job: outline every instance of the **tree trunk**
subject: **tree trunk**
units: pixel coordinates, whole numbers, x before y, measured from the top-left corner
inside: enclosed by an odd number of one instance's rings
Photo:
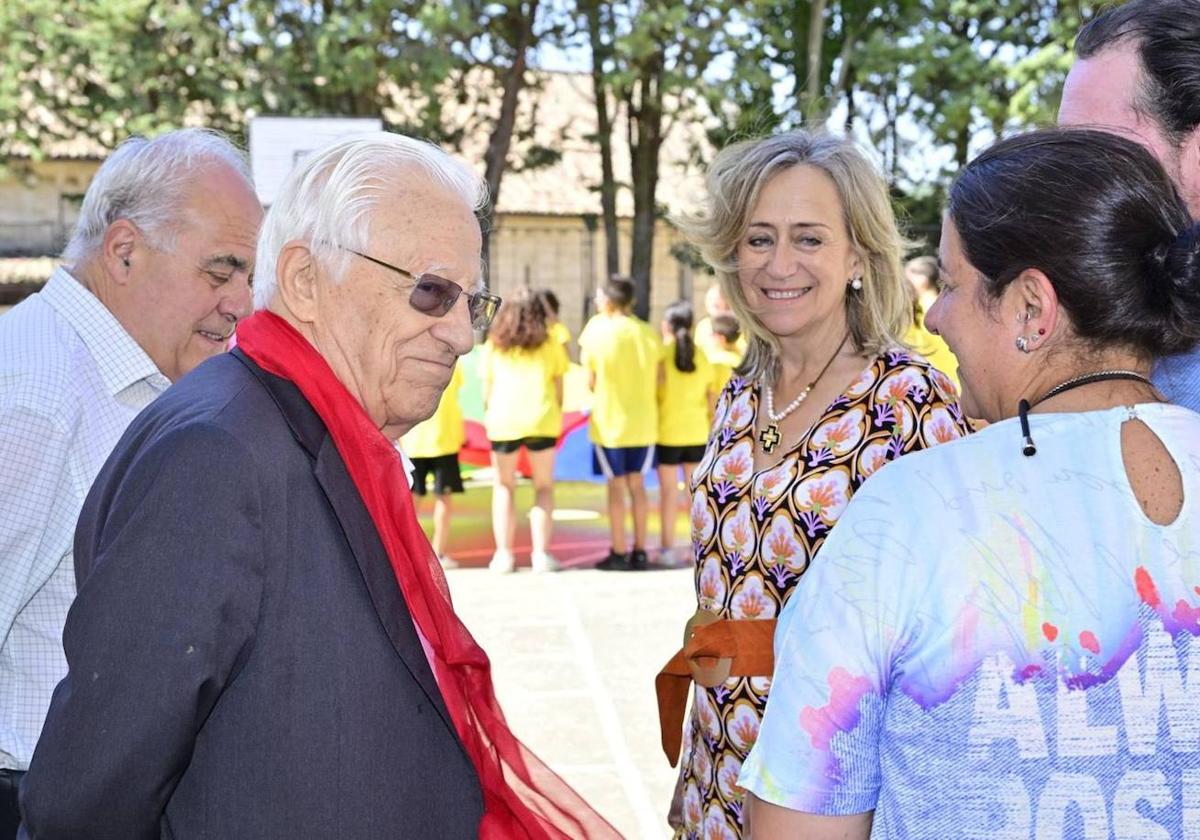
[[[838,60],[839,65],[838,74],[834,81],[832,90],[829,97],[829,102],[833,104],[839,101],[846,93],[852,77],[851,61],[855,46],[856,34],[847,26],[843,24],[843,41]]]
[[[490,200],[482,212],[482,262],[486,271],[490,272],[490,241],[496,209],[499,201],[501,183],[514,130],[519,97],[525,83],[525,74],[527,67],[527,50],[532,45],[534,28],[539,0],[532,0],[527,10],[522,6],[517,10],[522,16],[521,25],[515,42],[512,63],[504,75],[503,88],[500,113],[491,133],[485,157],[485,178]]]
[[[631,124],[636,120],[634,140],[631,144],[631,154],[634,213],[630,271],[636,290],[635,314],[642,319],[649,319],[654,238],[656,222],[656,189],[658,177],[659,154],[662,141],[663,112],[661,86],[665,58],[660,49],[646,59],[637,82],[638,100],[636,108],[630,108],[629,117]]]
[[[852,69],[848,74],[844,91],[844,97],[846,105],[846,116],[843,128],[843,133],[850,134],[858,114],[858,105],[855,96],[856,90],[855,86],[856,82],[854,71]]]
[[[968,162],[970,134],[970,126],[964,126],[958,130],[955,140],[955,160],[959,170],[965,168]]]
[[[810,0],[810,17],[808,29],[807,48],[805,99],[802,111],[806,123],[815,129],[821,121],[823,110],[820,106],[823,80],[822,63],[823,44],[825,27],[824,18],[826,0]]]
[[[805,70],[808,65],[807,52],[808,39],[807,35],[809,19],[802,14],[803,3],[793,1],[791,9],[790,27],[791,35],[793,88],[792,93],[793,100],[801,112],[802,120],[807,118],[806,104],[804,91],[806,84]]]
[[[618,229],[616,211],[616,186],[612,155],[612,123],[608,108],[608,86],[605,80],[605,64],[611,53],[611,47],[605,40],[601,17],[602,0],[589,0],[585,3],[592,54],[592,78],[597,117],[597,140],[600,152],[602,179],[600,186],[602,216],[606,247],[606,277],[620,273]]]

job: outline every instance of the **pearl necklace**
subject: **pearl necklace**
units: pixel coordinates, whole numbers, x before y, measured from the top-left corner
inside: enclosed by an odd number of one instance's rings
[[[773,391],[770,385],[764,385],[765,395],[765,402],[766,412],[769,418],[773,422],[780,422],[798,408],[801,403],[805,401],[812,388],[815,383],[809,383],[798,395],[793,401],[780,412],[777,415],[774,410],[774,404]]]
[[[782,438],[779,432],[778,423],[795,411],[807,398],[813,389],[840,353],[848,337],[848,333],[839,344],[832,355],[813,380],[808,383],[791,403],[777,414],[774,410],[774,395],[772,386],[767,382],[765,375],[762,383],[766,412],[770,422],[759,435],[760,444],[764,452],[771,453],[778,445]]]

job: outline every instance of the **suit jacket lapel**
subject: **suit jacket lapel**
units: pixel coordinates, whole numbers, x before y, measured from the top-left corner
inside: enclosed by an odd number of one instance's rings
[[[251,370],[271,395],[299,442],[315,459],[314,476],[322,488],[342,528],[367,587],[371,600],[388,637],[404,665],[428,696],[432,705],[457,739],[457,734],[384,548],[368,512],[332,440],[319,417],[293,384],[264,371],[239,350],[232,353]]]
[[[388,636],[404,664],[424,690],[447,725],[454,732],[454,727],[393,571],[375,527],[331,438],[326,437],[318,456],[314,474],[323,489],[341,524],[367,586],[372,602]]]

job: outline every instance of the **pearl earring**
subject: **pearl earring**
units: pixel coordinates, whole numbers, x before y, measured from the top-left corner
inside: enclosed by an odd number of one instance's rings
[[[851,279],[849,284],[852,289],[856,291],[860,291],[863,287],[863,281],[861,276],[856,275]]]

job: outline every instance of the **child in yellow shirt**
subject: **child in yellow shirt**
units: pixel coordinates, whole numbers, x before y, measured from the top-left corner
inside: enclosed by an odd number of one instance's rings
[[[745,349],[739,349],[741,330],[736,318],[731,314],[718,314],[711,319],[711,329],[708,345],[704,349],[709,361],[717,368],[721,388],[727,383],[734,369],[741,363]]]
[[[910,285],[910,298],[913,308],[913,323],[903,338],[904,342],[922,356],[959,386],[957,360],[943,339],[929,332],[924,325],[925,313],[936,301],[942,287],[936,258],[928,256],[919,256],[908,261],[905,266],[905,273]]]
[[[432,546],[443,568],[450,569],[457,568],[457,562],[446,553],[449,525],[452,512],[451,494],[460,494],[464,492],[457,454],[465,442],[465,426],[458,395],[465,381],[461,368],[456,364],[449,384],[444,391],[435,414],[412,429],[400,440],[401,448],[414,465],[412,491],[417,496],[424,497],[428,491],[427,482],[430,475],[434,477],[434,505]]]
[[[692,335],[693,311],[690,303],[680,300],[667,307],[662,324],[663,346],[659,375],[658,407],[659,423],[656,453],[660,493],[661,547],[659,563],[668,566],[686,565],[691,557],[674,555],[675,526],[679,507],[679,473],[682,472],[684,487],[690,487],[693,470],[703,457],[711,425],[712,408],[725,381],[719,378],[723,369],[711,364],[706,355],[696,344]]]
[[[661,342],[650,326],[629,314],[634,301],[634,285],[629,279],[613,277],[596,295],[598,314],[590,320],[579,336],[581,359],[594,395],[589,435],[593,445],[593,469],[606,477],[611,544],[610,554],[595,567],[604,570],[641,570],[647,568],[646,547],[648,507],[643,475],[651,468],[658,431],[656,391]],[[630,551],[624,530],[627,498],[633,514],[634,536]]]
[[[484,425],[492,447],[491,460],[494,472],[492,514],[496,549],[488,568],[505,574],[515,568],[513,549],[516,529],[514,503],[517,459],[522,446],[527,450],[532,473],[535,501],[529,515],[532,547],[531,566],[535,572],[555,571],[561,567],[548,550],[552,534],[553,474],[557,442],[562,430],[563,377],[569,364],[564,346],[549,333],[548,311],[542,296],[523,289],[506,301],[491,329],[481,361],[484,407]]]
[[[748,344],[744,336],[740,335],[740,329],[735,329],[733,337],[728,339],[726,344],[721,342],[716,328],[719,317],[729,320],[736,326],[737,322],[728,304],[725,300],[719,284],[714,282],[705,293],[705,307],[707,315],[696,324],[694,332],[696,344],[712,359],[715,353],[724,349],[736,353],[739,361],[746,351]]]
[[[569,355],[569,344],[572,337],[569,329],[561,321],[559,316],[560,306],[558,297],[550,288],[540,289],[537,294],[542,300],[547,312],[547,329],[549,336],[563,346]]]

